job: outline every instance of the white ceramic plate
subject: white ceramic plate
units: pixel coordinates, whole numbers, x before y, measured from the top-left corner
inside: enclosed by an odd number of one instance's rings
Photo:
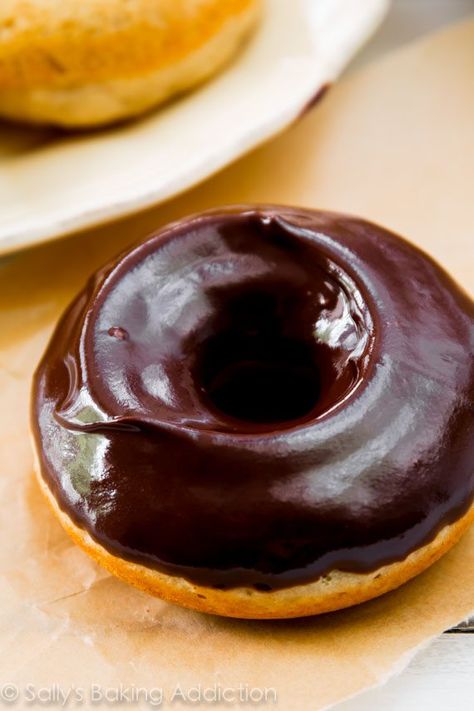
[[[324,85],[334,80],[360,46],[371,34],[384,16],[390,0],[267,0],[267,10],[262,26],[244,51],[225,72],[198,90],[172,103],[144,119],[110,130],[66,137],[51,131],[0,126],[0,253],[5,253],[133,212],[171,197],[197,183],[291,124]]]

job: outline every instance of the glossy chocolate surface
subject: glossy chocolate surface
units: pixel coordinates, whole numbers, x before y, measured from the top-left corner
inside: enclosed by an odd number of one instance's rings
[[[468,509],[474,497],[474,305],[430,258],[382,228],[351,217],[299,209],[245,207],[204,214],[166,228],[98,273],[63,316],[35,375],[32,420],[43,476],[65,512],[112,553],[201,584],[223,587],[246,585],[266,590],[308,582],[334,569],[367,571],[404,558]]]

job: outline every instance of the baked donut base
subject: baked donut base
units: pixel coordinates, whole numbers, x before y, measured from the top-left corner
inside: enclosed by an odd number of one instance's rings
[[[196,585],[181,577],[169,575],[113,555],[91,537],[87,531],[77,526],[59,506],[36,465],[35,472],[41,489],[60,523],[76,544],[113,575],[139,589],[162,599],[197,611],[229,617],[247,619],[280,619],[310,616],[342,609],[370,600],[398,587],[428,568],[457,543],[474,519],[474,504],[463,516],[453,523],[442,528],[432,541],[414,551],[404,560],[386,565],[368,573],[356,573],[334,570],[311,583],[265,592],[243,587],[222,590]]]

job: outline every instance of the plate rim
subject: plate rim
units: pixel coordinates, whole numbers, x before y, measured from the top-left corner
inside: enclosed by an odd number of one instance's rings
[[[208,154],[193,171],[188,171],[175,177],[173,182],[159,185],[152,189],[102,205],[78,211],[63,220],[54,220],[48,225],[43,221],[37,229],[19,229],[9,234],[0,234],[0,257],[66,237],[129,217],[144,210],[156,207],[196,187],[260,146],[273,139],[292,126],[316,106],[354,55],[371,37],[388,12],[391,0],[373,0],[366,4],[364,18],[358,23],[358,31],[352,33],[342,58],[336,66],[319,66],[320,75],[312,90],[307,92],[304,100],[297,98],[282,112],[268,120],[255,126],[253,130],[237,136],[229,144],[226,151],[213,155]]]

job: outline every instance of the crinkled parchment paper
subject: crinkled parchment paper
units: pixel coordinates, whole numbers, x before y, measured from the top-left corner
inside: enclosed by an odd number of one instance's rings
[[[314,112],[305,117],[284,136],[251,155],[191,193],[163,207],[119,223],[0,261],[0,528],[0,695],[6,682],[18,685],[16,706],[25,706],[35,693],[51,693],[50,706],[61,705],[60,691],[71,693],[64,705],[71,708],[90,699],[91,684],[97,684],[113,698],[123,684],[125,706],[140,686],[142,708],[155,704],[170,707],[171,699],[190,693],[186,704],[213,698],[209,689],[228,690],[223,707],[235,706],[231,699],[265,696],[271,708],[275,694],[280,709],[319,709],[386,679],[406,663],[414,649],[467,615],[474,609],[474,529],[439,564],[400,590],[357,608],[315,619],[261,623],[230,621],[186,611],[144,595],[111,578],[69,542],[43,501],[33,479],[27,428],[28,391],[32,371],[60,312],[93,269],[128,243],[171,218],[218,203],[249,201],[285,202],[349,211],[372,219],[404,234],[436,256],[466,288],[472,290],[474,267],[474,91],[474,25],[471,21],[392,56],[335,86]]]

